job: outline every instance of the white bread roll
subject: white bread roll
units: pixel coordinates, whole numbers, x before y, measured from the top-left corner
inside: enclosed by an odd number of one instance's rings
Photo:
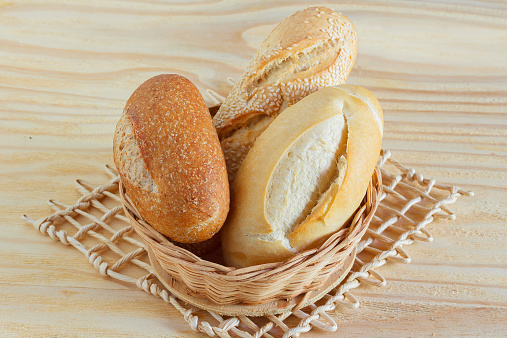
[[[318,246],[333,233],[343,227],[359,206],[364,196],[379,156],[383,129],[383,117],[381,108],[375,97],[364,88],[352,85],[323,88],[283,111],[258,138],[243,162],[232,185],[231,208],[228,218],[222,230],[222,242],[225,261],[230,266],[242,267],[285,260],[296,252]]]
[[[195,243],[205,241],[218,232],[226,218],[229,207],[229,188],[223,153],[208,110],[202,97],[197,88],[187,78],[174,74],[156,76],[143,83],[128,100],[121,118],[117,125],[113,145],[115,163],[128,196],[145,221],[162,234],[179,243]]]
[[[322,7],[310,7],[287,18],[274,29],[262,44],[239,81],[231,91],[213,119],[223,148],[230,182],[232,182],[241,163],[256,139],[282,110],[298,101],[309,94],[323,87],[343,84],[351,71],[357,55],[357,33],[348,19],[328,8]]]

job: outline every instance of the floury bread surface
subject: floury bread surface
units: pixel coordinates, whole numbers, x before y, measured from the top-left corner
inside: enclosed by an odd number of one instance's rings
[[[320,245],[333,233],[343,227],[360,204],[364,196],[380,152],[383,126],[382,111],[375,97],[365,89],[351,84],[321,89],[283,111],[258,138],[243,162],[232,185],[231,206],[230,214],[222,231],[222,241],[225,261],[228,265],[241,267],[284,260],[299,251]]]
[[[347,18],[326,7],[310,7],[287,18],[276,27],[262,44],[239,81],[231,91],[213,119],[224,151],[230,183],[232,182],[241,163],[256,139],[267,127],[281,111],[311,93],[323,87],[343,84],[351,71],[357,54],[357,35],[355,29]]]
[[[187,79],[178,75],[171,74],[156,76],[146,81],[135,91],[127,102],[123,115],[117,125],[113,145],[115,163],[128,195],[143,218],[154,228],[174,241],[182,243],[194,243],[206,240],[218,232],[226,218],[229,206],[229,188],[223,153],[207,107],[197,88]]]

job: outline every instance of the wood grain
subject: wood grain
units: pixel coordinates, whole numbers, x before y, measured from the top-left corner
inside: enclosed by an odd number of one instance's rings
[[[0,335],[15,336],[156,336],[191,337],[195,336],[176,310],[144,292],[101,277],[77,251],[54,243],[19,220],[22,212],[39,218],[52,212],[43,202],[53,197],[70,204],[80,197],[73,186],[76,177],[100,184],[97,174],[105,163],[112,163],[112,135],[127,98],[147,78],[162,73],[178,73],[191,79],[202,92],[209,87],[224,95],[229,91],[228,76],[236,80],[263,39],[280,20],[311,3],[307,1],[135,1],[28,1],[0,1],[0,257]],[[339,323],[338,334],[357,336],[410,336],[437,335],[504,336],[507,329],[507,249],[505,245],[507,213],[507,4],[503,1],[374,1],[322,3],[350,17],[359,34],[359,55],[348,82],[365,86],[377,95],[384,109],[385,133],[383,148],[393,150],[394,158],[441,182],[456,184],[475,191],[474,198],[463,198],[451,208],[458,214],[455,222],[436,221],[428,227],[436,239],[431,243],[417,243],[408,249],[413,261],[410,265],[390,264],[380,270],[389,281],[387,288],[361,287],[356,293],[363,305],[359,309],[335,311],[333,316]],[[311,335],[336,336],[313,330]]]

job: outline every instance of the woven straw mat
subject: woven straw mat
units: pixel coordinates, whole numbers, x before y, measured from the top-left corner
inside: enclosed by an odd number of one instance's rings
[[[356,307],[360,304],[350,291],[364,284],[383,286],[387,281],[377,272],[378,268],[388,262],[410,263],[410,258],[403,247],[416,241],[431,242],[433,236],[424,228],[437,218],[452,220],[456,217],[447,207],[459,197],[473,194],[457,187],[438,183],[393,160],[389,151],[384,151],[378,162],[382,174],[383,190],[378,209],[364,237],[358,245],[356,262],[345,280],[316,303],[299,310],[283,314],[260,317],[235,316],[225,317],[189,306],[163,288],[152,271],[144,243],[133,230],[128,220],[124,215],[118,192],[119,178],[115,168],[106,165],[105,172],[109,177],[107,183],[95,186],[78,179],[77,185],[82,197],[72,206],[53,200],[47,202],[56,213],[36,221],[23,214],[23,218],[41,232],[66,245],[70,245],[82,252],[101,275],[132,284],[174,306],[193,330],[202,332],[210,336],[229,337],[295,337],[314,329],[334,332],[338,326],[328,313],[341,306]]]

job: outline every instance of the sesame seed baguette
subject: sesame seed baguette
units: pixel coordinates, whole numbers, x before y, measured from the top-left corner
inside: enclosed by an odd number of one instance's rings
[[[298,12],[282,21],[269,35],[256,53],[239,81],[233,88],[213,119],[224,151],[230,183],[234,178],[235,174],[244,158],[256,139],[267,127],[281,111],[311,93],[323,87],[343,84],[351,71],[357,55],[357,33],[348,19],[328,8],[322,7],[311,7]]]
[[[383,124],[382,110],[374,96],[364,88],[352,85],[343,85],[321,89],[283,111],[258,138],[243,162],[232,185],[231,196],[231,209],[227,220],[221,232],[225,262],[231,266],[242,267],[285,260],[295,253],[320,245],[333,233],[341,229],[358,207],[364,196],[380,152]]]
[[[206,240],[218,232],[226,218],[229,206],[229,189],[223,154],[211,117],[203,99],[197,88],[187,79],[178,75],[172,74],[153,77],[137,88],[127,102],[122,116],[117,125],[113,143],[114,160],[127,193],[144,220],[160,232],[176,242],[185,243],[194,243]]]

